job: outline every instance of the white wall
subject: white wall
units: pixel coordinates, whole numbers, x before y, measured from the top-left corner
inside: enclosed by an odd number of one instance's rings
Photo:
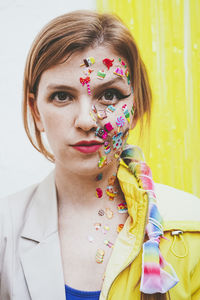
[[[57,16],[66,12],[78,9],[90,9],[94,10],[96,7],[96,0],[75,0],[71,1],[67,0],[0,0],[0,95],[0,197],[18,191],[31,184],[40,181],[54,166],[44,158],[30,144],[25,134],[22,123],[21,112],[22,87],[23,71],[27,53],[32,42],[35,36],[38,32],[48,21]]]

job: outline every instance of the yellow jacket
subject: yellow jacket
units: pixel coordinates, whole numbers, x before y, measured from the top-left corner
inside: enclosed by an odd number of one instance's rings
[[[164,235],[168,240],[161,239],[160,248],[162,254],[168,263],[173,266],[179,279],[179,283],[170,290],[170,294],[171,300],[200,300],[200,200],[192,195],[173,188],[156,184],[156,191],[159,210],[164,219]],[[136,179],[129,171],[125,165],[120,165],[118,172],[118,178],[128,206],[129,217],[117,240],[110,260],[107,267],[102,291],[100,299],[117,300],[121,299],[132,300],[140,300],[140,281],[141,273],[142,253],[141,249],[144,238],[144,232],[148,207],[147,198],[144,192],[138,189]]]

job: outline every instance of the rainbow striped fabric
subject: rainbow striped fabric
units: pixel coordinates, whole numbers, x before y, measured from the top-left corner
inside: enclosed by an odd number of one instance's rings
[[[170,289],[177,284],[179,280],[172,266],[166,262],[160,252],[159,246],[161,238],[164,238],[163,233],[162,223],[162,219],[160,214],[158,210],[156,196],[154,190],[154,183],[152,179],[152,174],[150,168],[146,165],[143,153],[139,147],[130,145],[126,145],[126,146],[122,152],[121,157],[127,165],[136,178],[138,183],[139,188],[145,190],[148,197],[149,208],[148,209],[148,216],[146,228],[146,233],[148,237],[147,241],[143,243],[142,266],[142,273],[141,280],[140,291],[147,294],[162,293],[166,293]]]

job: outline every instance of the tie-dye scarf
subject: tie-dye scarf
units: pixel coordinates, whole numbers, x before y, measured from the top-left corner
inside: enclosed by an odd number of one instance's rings
[[[148,237],[147,241],[143,243],[142,266],[142,272],[140,290],[144,293],[148,294],[161,293],[165,293],[175,285],[179,281],[175,272],[171,265],[167,263],[163,257],[160,252],[159,246],[160,240],[163,236],[162,219],[157,206],[156,196],[154,190],[154,183],[152,179],[152,174],[150,168],[146,165],[145,161],[144,156],[141,149],[136,146],[126,145],[126,146],[121,155],[121,157],[128,166],[130,171],[133,173],[137,180],[139,188],[145,190],[148,197],[148,201],[149,205],[148,210],[148,216],[146,228],[146,233]]]

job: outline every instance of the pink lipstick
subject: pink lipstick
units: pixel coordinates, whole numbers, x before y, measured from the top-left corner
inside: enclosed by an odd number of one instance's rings
[[[94,140],[88,141],[85,140],[81,141],[71,146],[75,149],[80,152],[88,154],[97,152],[100,148],[102,145],[102,143]]]

